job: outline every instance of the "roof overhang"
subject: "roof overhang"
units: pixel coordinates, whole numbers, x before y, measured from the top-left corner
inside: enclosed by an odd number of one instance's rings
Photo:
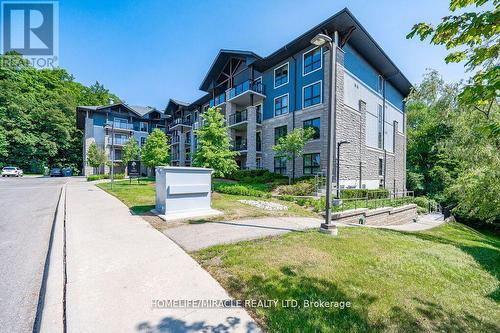
[[[345,42],[348,37],[350,45],[373,67],[404,96],[408,95],[412,86],[408,79],[404,76],[398,68],[348,9],[345,8],[284,46],[265,58],[255,62],[255,68],[260,71],[263,71],[278,64],[292,55],[297,53],[311,45],[311,40],[319,33],[326,33],[331,35],[335,31],[339,31],[340,43]]]
[[[220,73],[224,68],[229,59],[233,58],[237,58],[244,59],[247,66],[252,64],[257,61],[262,60],[262,58],[256,54],[250,51],[230,50],[226,50],[222,49],[219,52],[202,82],[199,89],[203,91],[207,91],[210,89],[213,82],[218,77]]]

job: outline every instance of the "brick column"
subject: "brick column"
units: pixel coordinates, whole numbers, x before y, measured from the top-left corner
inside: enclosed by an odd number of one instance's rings
[[[247,109],[247,122],[248,120],[247,129],[247,152],[246,167],[249,169],[256,169],[256,128],[256,106],[248,106]]]

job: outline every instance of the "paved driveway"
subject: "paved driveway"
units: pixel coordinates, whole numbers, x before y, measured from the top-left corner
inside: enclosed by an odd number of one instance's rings
[[[67,178],[43,178],[26,177],[22,178],[0,178],[0,304],[0,331],[5,332],[31,332],[36,314],[37,304],[54,215],[60,191],[62,185],[71,180]]]
[[[312,228],[319,228],[322,220],[313,218],[299,217],[273,217],[269,218],[252,219],[223,222],[209,222],[201,224],[197,224],[183,225],[178,227],[165,230],[164,233],[175,242],[188,252],[195,251],[215,245],[242,241],[278,235],[289,232],[297,231],[301,231]]]

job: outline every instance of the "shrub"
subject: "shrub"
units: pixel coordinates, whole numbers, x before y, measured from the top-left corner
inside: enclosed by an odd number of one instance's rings
[[[104,179],[109,179],[112,177],[108,174],[97,174],[95,175],[91,175],[87,176],[87,181],[92,181]],[[123,173],[117,173],[115,174],[114,175],[114,179],[123,179],[125,178],[125,174]]]
[[[277,193],[281,195],[304,196],[308,196],[313,194],[315,190],[314,180],[304,180],[292,185],[282,185],[277,187],[276,189]]]
[[[271,194],[267,192],[253,188],[247,184],[242,184],[220,183],[214,183],[214,189],[216,192],[235,195],[262,197],[268,198],[271,197]]]
[[[226,178],[241,181],[247,183],[270,183],[276,180],[287,179],[286,177],[278,174],[273,173],[263,169],[259,169],[255,170],[238,170]]]
[[[388,198],[390,194],[389,190],[385,189],[344,189],[340,191],[340,197],[344,199],[359,198],[364,198],[368,197],[368,199],[373,199]]]

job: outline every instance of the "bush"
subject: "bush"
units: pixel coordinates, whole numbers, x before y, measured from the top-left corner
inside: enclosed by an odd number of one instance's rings
[[[262,197],[268,198],[271,197],[271,194],[267,192],[253,188],[251,185],[245,184],[218,183],[214,183],[214,189],[216,192],[235,195]]]
[[[292,185],[283,185],[279,186],[276,188],[276,192],[281,195],[304,196],[314,195],[315,188],[314,179],[312,180],[304,180]]]
[[[418,196],[420,197],[416,197],[413,199],[413,203],[417,204],[417,206],[427,211],[429,207],[429,204],[434,205],[432,206],[436,205],[436,201],[435,201],[424,196]]]
[[[271,183],[276,180],[287,179],[287,177],[277,174],[261,169],[255,170],[238,170],[228,177],[226,178],[241,181],[245,183]]]
[[[104,179],[109,179],[112,177],[108,174],[98,174],[96,175],[91,175],[87,176],[87,181],[92,181]],[[117,173],[115,174],[114,175],[114,179],[123,179],[125,178],[125,174],[123,173]]]
[[[359,198],[364,198],[368,197],[368,199],[375,199],[388,198],[390,194],[389,190],[385,189],[342,189],[344,190],[340,190],[340,197],[344,199]]]

